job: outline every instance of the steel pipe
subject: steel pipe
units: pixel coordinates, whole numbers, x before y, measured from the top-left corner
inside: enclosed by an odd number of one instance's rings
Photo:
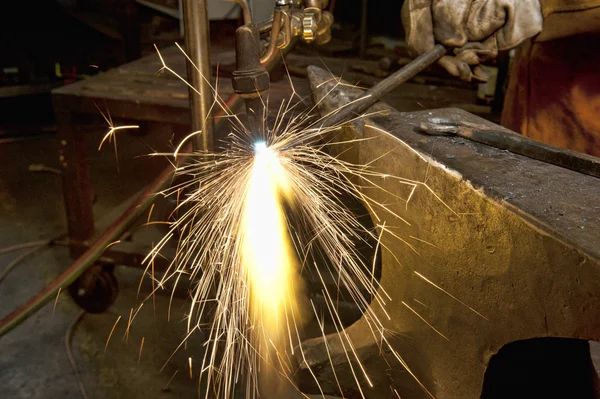
[[[183,16],[185,31],[185,49],[192,63],[187,63],[187,77],[190,85],[189,92],[191,118],[193,131],[203,131],[194,137],[192,144],[194,150],[213,150],[214,125],[209,113],[213,100],[211,83],[212,67],[210,60],[210,43],[209,22],[207,8],[207,0],[183,0]]]
[[[282,21],[283,13],[280,9],[275,9],[273,16],[273,22],[271,28],[270,39],[269,44],[263,55],[260,58],[260,64],[265,65],[269,62],[276,56],[277,48],[277,44],[279,40],[279,35],[281,31],[282,25]]]

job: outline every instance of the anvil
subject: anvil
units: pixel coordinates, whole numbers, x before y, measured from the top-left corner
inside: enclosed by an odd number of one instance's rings
[[[418,126],[434,117],[455,120],[499,131],[501,127],[462,110],[452,108],[408,113],[399,112],[381,102],[371,108],[371,116],[345,125],[338,134],[346,146],[332,146],[345,160],[361,165],[370,164],[373,170],[421,183],[410,197],[411,187],[392,179],[377,181],[385,190],[369,187],[362,188],[367,195],[387,205],[408,222],[398,232],[415,250],[390,235],[382,234],[381,286],[391,298],[385,308],[389,319],[375,303],[370,304],[385,324],[392,347],[405,361],[405,368],[371,331],[366,320],[360,319],[346,329],[369,376],[370,384],[359,372],[359,390],[347,358],[336,334],[302,342],[304,358],[298,352],[298,382],[303,392],[332,394],[352,398],[444,398],[593,397],[598,393],[597,376],[590,359],[588,341],[600,341],[600,179],[459,137],[434,137],[421,134]],[[323,115],[360,96],[361,90],[336,85],[329,72],[309,66],[310,84]],[[351,143],[352,138],[367,139]]]

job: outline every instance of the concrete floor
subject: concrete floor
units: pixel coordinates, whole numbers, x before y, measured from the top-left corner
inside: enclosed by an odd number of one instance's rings
[[[167,361],[184,336],[185,328],[183,323],[186,301],[176,298],[172,306],[172,323],[166,321],[168,295],[155,296],[155,308],[150,301],[145,305],[136,319],[126,341],[124,337],[126,320],[132,307],[136,308],[149,289],[148,283],[144,286],[140,298],[135,295],[142,271],[118,266],[116,272],[120,287],[120,295],[110,312],[98,315],[86,314],[74,329],[72,345],[75,360],[80,370],[80,379],[74,374],[65,350],[65,338],[67,331],[80,312],[65,292],[60,296],[55,309],[50,303],[0,340],[0,396],[7,398],[80,398],[79,379],[83,384],[90,398],[195,398],[198,394],[196,369],[193,378],[189,377],[188,358],[197,359],[202,352],[199,346],[202,340],[200,335],[193,336],[185,350],[180,351]],[[57,145],[52,135],[29,140],[0,144],[0,247],[56,237],[66,231],[60,180],[59,176],[46,173],[33,173],[28,171],[29,164],[41,164],[57,167]],[[116,164],[114,151],[108,145],[99,153],[96,145],[101,140],[102,128],[90,130],[88,145],[93,186],[98,199],[94,207],[96,221],[108,214],[144,186],[162,168],[162,164],[141,156],[153,150],[166,150],[170,132],[165,127],[145,136],[123,133],[118,136],[119,150],[119,172]],[[48,283],[72,261],[64,248],[55,247],[39,252],[25,260],[0,285],[0,317],[4,316]],[[0,255],[0,272],[4,266],[22,252]],[[122,317],[106,350],[104,345],[118,316]],[[596,364],[600,364],[600,347],[594,343],[593,354]],[[142,338],[144,342],[141,358],[139,354]]]

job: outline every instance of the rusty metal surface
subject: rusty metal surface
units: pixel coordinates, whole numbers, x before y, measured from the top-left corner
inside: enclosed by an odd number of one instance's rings
[[[167,71],[160,72],[162,65],[158,54],[151,54],[141,59],[100,74],[94,77],[52,91],[55,108],[76,113],[99,115],[96,105],[103,110],[108,109],[112,117],[115,118],[182,124],[190,125],[188,88],[184,82]],[[160,51],[166,64],[182,77],[187,78],[185,56],[174,46]],[[235,50],[213,42],[211,57],[214,66],[219,64],[222,71],[226,65],[235,65]],[[271,96],[284,98],[289,96],[289,85],[286,79],[271,84]],[[228,98],[233,92],[230,82],[224,76],[220,76],[217,91],[222,99]]]
[[[485,194],[509,207],[526,211],[525,217],[529,217],[557,232],[568,242],[575,243],[600,258],[600,179],[587,176],[553,165],[456,137],[429,137],[418,132],[421,122],[435,116],[457,120],[467,120],[474,124],[507,131],[502,127],[460,109],[450,108],[419,112],[401,113],[384,104],[378,104],[370,110],[383,110],[382,116],[374,116],[369,119],[393,133],[396,138],[408,144],[415,150],[457,172],[479,189],[484,190]],[[328,107],[334,106],[350,99],[358,97],[361,91],[344,88],[343,92],[337,91],[327,102]],[[317,79],[332,78],[327,72],[311,67],[311,84]],[[324,91],[320,87],[316,92],[317,96]]]
[[[554,165],[476,143],[466,139],[452,138],[427,138],[416,132],[419,122],[414,119],[423,120],[433,114],[440,117],[449,117],[499,129],[503,128],[459,109],[441,109],[407,114],[400,114],[393,118],[374,118],[374,122],[385,123],[385,128],[394,131],[397,138],[410,143],[413,148],[427,154],[434,160],[459,173],[477,189],[482,189],[485,195],[498,202],[545,230],[549,229],[555,236],[596,257],[600,257],[600,179],[575,172]]]
[[[390,194],[371,188],[364,189],[369,196],[387,204],[411,224],[398,229],[398,234],[415,247],[416,253],[388,234],[383,235],[383,244],[389,251],[382,251],[382,287],[392,297],[385,309],[392,319],[385,323],[392,344],[418,378],[436,398],[480,398],[485,372],[492,356],[508,343],[539,337],[558,337],[600,340],[600,180],[596,178],[456,137],[428,137],[417,132],[420,123],[430,117],[450,118],[497,128],[494,124],[457,109],[445,109],[402,114],[381,103],[370,109],[386,112],[364,121],[364,127],[355,122],[343,130],[344,137],[362,137],[370,139],[342,150],[346,159],[363,165],[373,161],[372,167],[377,171],[425,183],[438,195],[438,199],[422,185],[417,188],[408,204],[397,198],[408,198],[412,188],[389,179],[378,181]],[[373,384],[372,389],[363,381],[366,398],[393,398],[395,389],[404,398],[428,397],[388,350],[382,350],[372,335],[366,320],[361,319],[346,330],[360,353]],[[327,393],[337,393],[323,339],[317,338],[303,343],[307,360]],[[329,348],[346,397],[360,397],[336,336],[328,336]],[[328,111],[361,94],[344,86],[322,101],[323,111]],[[330,88],[330,84],[317,85],[331,78],[330,74],[317,68],[309,68],[309,75],[318,100]],[[299,358],[302,387],[309,392],[315,389],[304,362]],[[421,315],[437,332],[411,311],[406,304]],[[372,304],[382,320],[387,320],[381,309]],[[444,290],[438,289],[419,276],[423,276]]]

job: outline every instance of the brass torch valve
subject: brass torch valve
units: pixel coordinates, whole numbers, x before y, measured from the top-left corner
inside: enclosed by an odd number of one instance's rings
[[[292,37],[299,37],[307,43],[324,44],[331,40],[331,27],[333,23],[333,15],[325,10],[328,4],[328,0],[306,0],[302,1],[294,0],[278,0],[277,5],[284,11],[282,16],[283,20],[280,41],[280,46],[284,47],[291,41]],[[275,11],[274,18],[277,17]]]
[[[329,11],[324,11],[328,4],[328,0],[304,0],[305,7],[301,12],[297,12],[292,14],[291,28],[294,36],[301,36],[304,41],[308,43],[314,43],[318,45],[328,43],[331,38],[331,27],[333,23],[333,16]]]

